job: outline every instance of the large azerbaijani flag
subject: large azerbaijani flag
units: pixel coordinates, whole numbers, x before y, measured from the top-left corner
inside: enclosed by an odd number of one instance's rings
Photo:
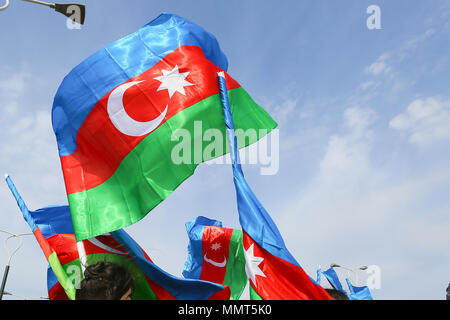
[[[170,195],[183,181],[192,175],[199,163],[223,155],[227,150],[226,138],[221,140],[224,149],[217,148],[208,155],[208,144],[202,143],[207,129],[217,129],[225,135],[225,129],[217,79],[217,71],[227,71],[228,62],[215,37],[190,21],[173,14],[163,13],[144,27],[100,50],[75,67],[65,78],[55,96],[52,112],[53,129],[56,135],[61,163],[76,237],[78,241],[123,228],[140,220],[151,210]],[[240,140],[240,148],[255,142],[277,126],[264,109],[257,105],[239,83],[225,73],[229,84],[229,95],[236,128],[240,128],[243,137],[248,129],[255,129],[254,134]],[[190,138],[186,144],[192,149],[180,151],[180,159],[173,160],[174,151],[187,134]]]
[[[136,300],[204,300],[209,299],[228,300],[230,296],[230,288],[216,283],[206,281],[186,279],[173,276],[156,266],[146,253],[124,230],[120,229],[109,234],[102,235],[82,241],[85,253],[85,263],[89,265],[105,259],[124,266],[133,274],[134,282],[134,287],[131,299]],[[26,220],[34,234],[49,264],[47,272],[47,286],[50,300],[62,300],[75,299],[76,287],[83,277],[80,257],[72,225],[70,210],[69,206],[50,206],[34,211],[29,211],[10,177],[6,177],[6,181],[17,202],[25,220]]]
[[[220,86],[223,109],[231,151],[233,175],[236,192],[240,223],[243,231],[243,242],[246,265],[245,269],[250,281],[250,298],[257,300],[261,299],[268,300],[331,300],[330,296],[322,287],[309,277],[288,250],[276,225],[250,188],[244,177],[238,154],[234,123],[227,92],[228,84],[224,73],[219,73],[218,80]]]
[[[195,219],[186,223],[186,229],[189,237],[188,256],[183,269],[183,276],[186,278],[206,280],[225,285],[230,288],[232,300],[238,300],[242,294],[248,282],[247,276],[245,272],[245,260],[242,241],[243,235],[241,230],[223,227],[220,221],[214,220],[201,216]]]

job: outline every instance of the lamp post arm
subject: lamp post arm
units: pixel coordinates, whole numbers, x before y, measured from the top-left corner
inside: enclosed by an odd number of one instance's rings
[[[42,5],[47,6],[51,8],[55,8],[55,4],[53,3],[49,3],[41,1],[35,0],[22,0],[29,2]],[[10,4],[10,0],[5,0],[5,4],[1,6],[0,7],[0,11],[4,10],[8,8]]]
[[[8,8],[10,3],[10,0],[5,0],[5,4],[2,6],[0,6],[0,11],[4,10]]]
[[[25,1],[33,3],[42,5],[47,6],[51,8],[55,8],[55,4],[53,3],[49,3],[41,1],[35,0],[22,0]]]

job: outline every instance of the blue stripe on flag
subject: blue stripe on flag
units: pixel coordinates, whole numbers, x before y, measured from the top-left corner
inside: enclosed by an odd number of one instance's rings
[[[47,271],[47,291],[49,291],[59,282],[57,278],[50,265],[49,264]]]
[[[30,212],[32,217],[46,239],[54,235],[61,234],[74,234],[73,224],[72,223],[70,210],[69,206],[49,206],[47,207]]]

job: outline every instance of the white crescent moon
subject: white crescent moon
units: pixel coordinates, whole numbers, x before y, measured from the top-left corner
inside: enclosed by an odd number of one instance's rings
[[[225,267],[227,263],[227,260],[225,256],[224,257],[224,261],[221,263],[219,263],[207,258],[207,254],[205,252],[204,259],[205,261],[217,267]]]
[[[142,136],[151,132],[159,126],[164,119],[167,112],[168,106],[165,109],[158,117],[152,120],[145,122],[138,121],[131,118],[125,111],[123,103],[123,96],[129,88],[144,81],[134,81],[121,85],[113,90],[108,99],[107,110],[109,116],[112,122],[117,129],[124,134],[136,137]]]
[[[112,253],[123,255],[124,255],[128,254],[121,251],[115,249],[101,242],[96,238],[91,238],[89,239],[85,239],[88,241],[106,251],[108,251]]]

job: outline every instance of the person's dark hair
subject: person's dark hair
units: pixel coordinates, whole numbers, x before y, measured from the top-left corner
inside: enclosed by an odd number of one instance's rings
[[[134,280],[130,271],[123,266],[107,261],[101,261],[85,268],[84,277],[80,284],[80,288],[76,292],[76,300],[119,300],[129,289],[133,289]]]
[[[450,300],[450,282],[446,290],[447,295],[446,296],[446,300]]]
[[[336,289],[326,288],[327,293],[335,300],[349,300],[347,296],[344,292],[341,291]]]

